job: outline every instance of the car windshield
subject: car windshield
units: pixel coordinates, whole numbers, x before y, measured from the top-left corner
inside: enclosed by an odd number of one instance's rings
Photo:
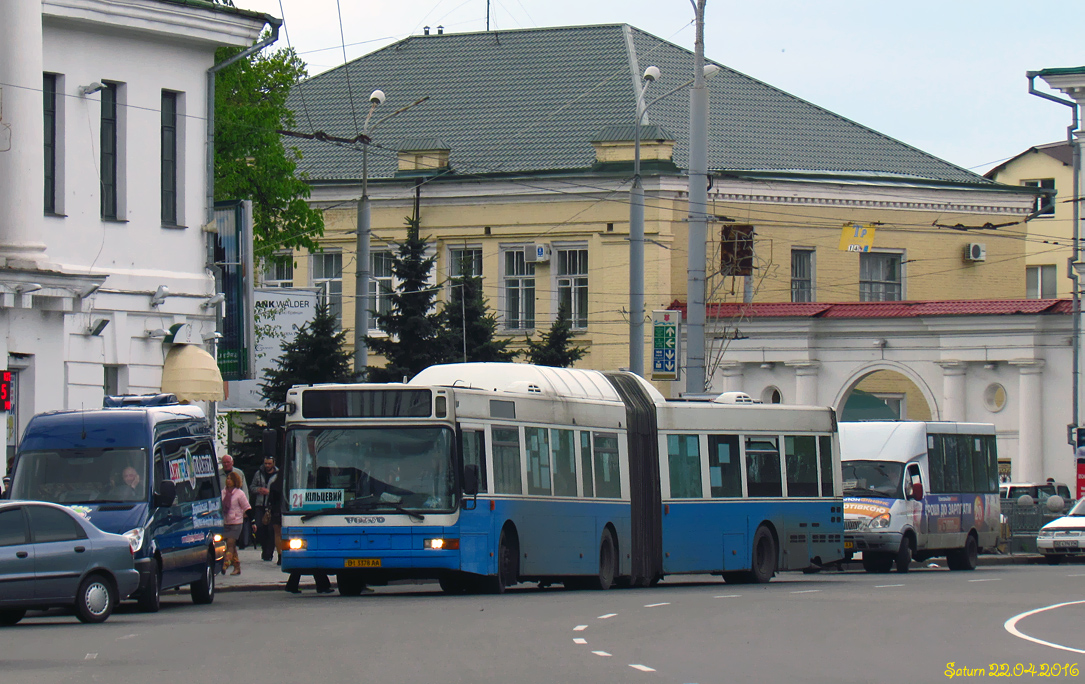
[[[287,463],[287,503],[291,511],[310,511],[334,508],[353,510],[450,510],[454,507],[453,434],[448,427],[367,427],[354,428],[294,429],[289,432]]]
[[[147,458],[146,449],[138,448],[72,449],[31,451],[20,454],[11,489],[11,498],[46,501],[63,504],[148,501]]]
[[[847,461],[842,463],[844,496],[874,496],[903,499],[902,477],[904,464],[897,462],[869,461]]]
[[[1085,517],[1085,499],[1082,499],[1074,506],[1068,514],[1070,516],[1081,517]]]
[[[1054,484],[1049,484],[1023,485],[1007,485],[1004,490],[999,490],[1003,497],[1015,500],[1024,495],[1028,495],[1037,503],[1044,503],[1049,498],[1054,495],[1056,491]]]

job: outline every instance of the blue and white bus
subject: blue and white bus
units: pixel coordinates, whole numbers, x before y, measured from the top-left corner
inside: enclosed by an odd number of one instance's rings
[[[615,584],[644,586],[677,573],[717,574],[729,581],[767,582],[778,571],[816,567],[843,558],[842,502],[835,413],[829,408],[755,405],[744,395],[704,400],[667,400],[645,380],[628,373],[489,363],[433,366],[405,384],[345,384],[294,387],[287,395],[282,571],[336,573],[340,593],[349,596],[396,579],[437,579],[445,592],[488,591],[499,593],[521,580],[605,589]]]

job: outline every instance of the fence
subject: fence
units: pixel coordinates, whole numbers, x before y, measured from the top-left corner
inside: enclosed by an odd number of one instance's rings
[[[1000,499],[1002,518],[1002,529],[1001,538],[1006,546],[1005,551],[1009,553],[1023,553],[1034,554],[1038,552],[1036,542],[1037,534],[1042,526],[1059,517],[1063,516],[1066,512],[1052,512],[1044,504],[1034,503],[1023,504],[1018,500]]]

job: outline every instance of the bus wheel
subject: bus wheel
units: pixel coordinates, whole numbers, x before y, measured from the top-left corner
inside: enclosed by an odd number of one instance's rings
[[[947,554],[947,564],[951,570],[974,570],[977,565],[978,559],[978,541],[974,535],[970,534],[967,538],[963,549],[957,549]]]
[[[902,538],[900,546],[895,556],[894,560],[897,573],[903,573],[908,572],[912,557],[912,552],[909,538],[906,536]]]
[[[350,597],[360,596],[366,589],[366,584],[361,577],[353,573],[338,573],[336,577],[338,590],[341,596]]]
[[[501,531],[499,540],[497,576],[488,579],[489,593],[498,594],[503,594],[507,588],[518,582],[519,569],[518,565],[519,557],[519,549],[518,540],[515,533],[506,527]]]
[[[447,575],[439,578],[439,586],[445,594],[456,595],[466,593],[468,589],[468,584],[463,578],[457,575]]]
[[[759,584],[769,582],[775,574],[777,567],[777,552],[775,540],[768,528],[762,525],[757,530],[754,537],[752,552],[752,567],[749,573],[750,582]]]
[[[600,546],[599,557],[599,570],[598,575],[591,583],[593,589],[607,590],[613,585],[617,569],[617,553],[616,544],[610,529],[606,528],[603,533]]]

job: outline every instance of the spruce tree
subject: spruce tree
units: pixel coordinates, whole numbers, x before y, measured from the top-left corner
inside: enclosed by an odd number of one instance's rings
[[[398,382],[411,377],[431,365],[444,362],[447,357],[440,339],[441,317],[435,306],[436,290],[430,283],[430,276],[437,257],[424,254],[428,243],[421,238],[418,219],[407,218],[408,234],[405,241],[397,244],[391,270],[400,284],[390,295],[390,308],[387,314],[374,313],[374,319],[378,326],[387,336],[366,336],[366,343],[371,351],[384,357],[387,363],[384,368],[369,367],[368,379],[373,382]]]
[[[557,367],[569,367],[586,354],[586,349],[579,347],[571,346],[572,329],[567,305],[563,300],[559,305],[556,319],[548,331],[538,343],[529,338],[526,340],[527,348],[523,353],[528,362],[534,365]]]
[[[443,310],[443,346],[450,362],[509,362],[514,360],[516,352],[507,348],[512,341],[494,339],[498,324],[495,315],[489,311],[486,300],[483,296],[481,277],[474,275],[465,275],[453,280],[451,295]],[[466,261],[460,273],[470,274],[470,267]]]

